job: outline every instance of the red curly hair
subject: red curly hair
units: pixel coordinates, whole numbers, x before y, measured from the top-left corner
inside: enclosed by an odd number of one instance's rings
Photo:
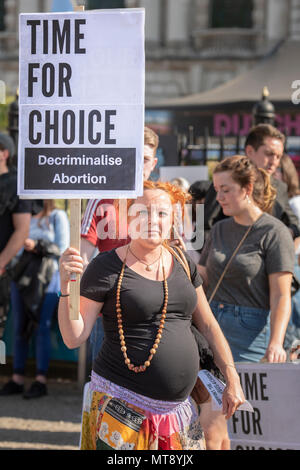
[[[182,217],[184,213],[184,207],[186,203],[192,199],[191,195],[185,192],[177,186],[172,184],[168,182],[158,181],[150,181],[148,180],[144,182],[144,190],[153,190],[157,189],[165,192],[169,195],[172,204],[180,204],[182,211]],[[135,199],[127,199],[127,209],[137,200]]]
[[[149,190],[161,190],[167,193],[171,200],[172,205],[176,204],[180,204],[181,210],[181,214],[182,220],[184,219],[185,205],[188,202],[192,200],[192,196],[188,193],[187,193],[177,186],[172,184],[168,182],[158,181],[152,181],[146,180],[148,181],[144,181],[144,185],[143,187],[144,191]],[[127,215],[129,210],[129,209],[136,201],[136,199],[127,199]],[[119,200],[115,200],[114,205],[117,211],[118,211]],[[117,217],[117,227],[119,231],[119,217]],[[175,216],[176,219],[176,213]]]

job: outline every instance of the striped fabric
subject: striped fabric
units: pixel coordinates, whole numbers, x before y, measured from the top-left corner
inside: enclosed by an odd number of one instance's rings
[[[83,219],[82,218],[81,229],[81,235],[87,235],[92,223],[94,214],[98,204],[101,200],[102,199],[91,199],[87,204]]]

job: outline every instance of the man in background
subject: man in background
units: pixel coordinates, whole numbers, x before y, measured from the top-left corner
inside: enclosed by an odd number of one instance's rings
[[[265,169],[270,176],[272,185],[277,191],[276,199],[273,208],[272,215],[279,219],[289,228],[294,239],[300,236],[300,230],[299,223],[289,204],[287,186],[284,182],[274,178],[273,176],[279,165],[284,152],[285,136],[277,129],[271,125],[267,124],[259,124],[250,130],[245,142],[245,155],[259,167]],[[209,231],[213,224],[225,217],[220,206],[216,200],[216,193],[212,183],[205,198],[204,215],[204,225],[205,231]]]

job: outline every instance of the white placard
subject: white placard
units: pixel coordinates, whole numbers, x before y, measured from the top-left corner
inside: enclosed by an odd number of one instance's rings
[[[232,450],[268,450],[283,449],[300,450],[300,399],[300,364],[294,363],[273,364],[267,363],[252,364],[248,363],[242,364],[237,362],[236,366],[241,379],[241,383],[246,399],[250,400],[253,407],[254,413],[243,411],[234,415],[229,421],[229,430]]]
[[[203,368],[198,374],[200,379],[206,387],[212,398],[212,410],[222,410],[222,398],[224,391],[226,385],[220,380],[208,371]],[[246,400],[243,404],[238,407],[237,411],[245,411],[254,412],[252,405]]]
[[[160,174],[160,181],[170,181],[175,178],[182,177],[186,179],[191,185],[196,181],[205,180],[209,179],[208,171],[208,167],[202,165],[196,166],[162,166],[159,168]]]
[[[113,9],[66,13],[20,14],[20,68],[18,193],[21,197],[34,198],[108,198],[135,197],[143,193],[144,88],[145,72],[144,39],[144,9]]]

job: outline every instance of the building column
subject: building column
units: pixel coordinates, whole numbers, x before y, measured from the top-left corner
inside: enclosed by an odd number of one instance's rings
[[[161,41],[160,32],[160,0],[151,0],[149,3],[149,0],[139,0],[139,7],[145,8],[145,39],[148,44],[158,45]]]
[[[254,29],[261,33],[257,35],[256,40],[256,49],[258,50],[262,47],[264,46],[266,38],[266,24],[267,8],[267,4],[266,0],[254,0],[253,3],[254,4],[252,16],[253,22],[253,29]]]
[[[287,12],[289,10],[287,5],[288,1],[283,3],[282,0],[268,0],[266,11],[266,38],[270,40],[277,40],[286,37],[288,32],[288,20],[289,20]]]
[[[5,18],[5,26],[6,26],[5,30],[8,32],[17,32],[18,30],[18,16],[17,1],[15,0],[6,0],[5,3],[5,11],[6,9]]]
[[[137,8],[141,7],[140,2],[139,0],[125,0],[125,7],[128,8]]]
[[[5,32],[7,33],[7,37],[5,39],[5,44],[6,52],[9,54],[18,55],[18,11],[17,0],[6,0],[5,5],[5,9],[6,11],[4,19],[5,23]]]
[[[210,27],[210,1],[208,0],[192,0],[191,11],[192,9],[192,29],[200,30],[202,29],[206,29]]]
[[[185,45],[189,43],[190,29],[190,12],[192,1],[190,0],[176,0],[176,2],[173,0],[167,0],[166,25],[166,45],[169,46],[180,47],[180,45]]]
[[[290,39],[295,40],[300,40],[300,5],[299,0],[290,0],[290,5],[289,12],[290,10],[289,25],[289,35]]]

